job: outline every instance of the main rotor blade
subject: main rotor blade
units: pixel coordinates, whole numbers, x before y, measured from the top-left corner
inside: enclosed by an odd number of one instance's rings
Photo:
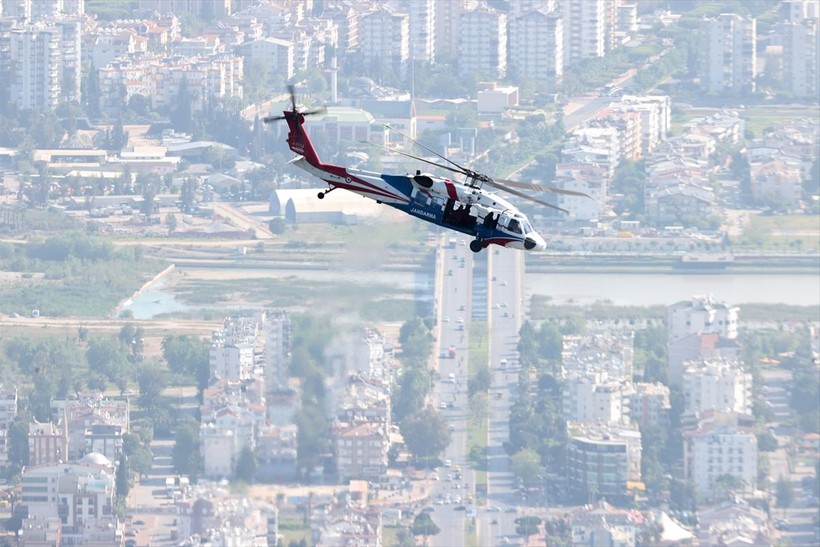
[[[528,200],[539,204],[568,214],[570,212],[567,210],[562,208],[544,201],[534,198],[522,192],[498,185],[495,184],[491,181],[486,181],[489,185],[495,186],[511,194]]]
[[[451,169],[449,170],[469,176],[473,176],[474,172],[461,166],[455,162],[444,156],[420,142],[412,138],[400,131],[385,123],[385,127],[400,134],[401,135],[431,153],[454,166],[459,170]]]
[[[384,150],[393,153],[407,157],[447,170],[460,174],[464,174],[461,170],[445,165],[434,162],[421,157],[417,156],[401,151],[392,149],[379,144],[366,141],[358,141],[361,143],[370,145]]]
[[[524,183],[516,181],[504,179],[491,179],[494,186],[503,189],[510,187],[548,193],[553,193],[565,195],[571,195],[592,198],[587,194],[582,192],[569,190],[532,183]]]
[[[282,120],[286,118],[284,115],[274,115],[272,116],[268,116],[262,119],[263,123],[270,123],[270,122]]]

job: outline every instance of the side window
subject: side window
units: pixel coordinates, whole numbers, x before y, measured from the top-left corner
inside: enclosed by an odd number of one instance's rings
[[[518,220],[514,219],[510,219],[508,226],[509,230],[515,233],[521,234],[522,233],[520,224]]]

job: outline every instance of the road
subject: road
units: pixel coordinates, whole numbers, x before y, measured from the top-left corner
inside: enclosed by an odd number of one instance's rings
[[[818,515],[818,507],[813,505],[812,498],[802,489],[801,482],[805,477],[813,476],[814,470],[810,467],[802,467],[794,468],[790,466],[785,447],[792,443],[791,430],[783,423],[793,418],[793,412],[788,405],[789,392],[788,391],[791,380],[791,371],[775,367],[764,367],[761,374],[764,396],[774,415],[774,420],[769,423],[781,447],[769,454],[771,494],[772,498],[772,518],[788,520],[788,528],[778,532],[781,543],[793,545],[817,545],[818,541],[812,520]],[[794,493],[794,502],[787,508],[776,507],[776,484],[781,477],[792,482]]]
[[[466,511],[455,509],[466,505],[467,485],[471,493],[475,484],[473,472],[468,466],[467,455],[467,432],[469,416],[467,389],[469,326],[472,310],[473,254],[468,248],[466,238],[445,234],[439,249],[439,264],[437,270],[438,353],[437,366],[439,379],[434,389],[434,400],[447,421],[451,431],[451,442],[443,456],[443,460],[450,460],[450,466],[438,468],[435,472],[440,480],[432,482],[431,496],[436,510],[432,515],[433,520],[441,528],[441,532],[429,540],[430,545],[445,547],[465,544],[464,534]],[[461,469],[461,479],[456,478],[456,466]],[[455,357],[450,357],[450,347],[455,349]],[[443,503],[436,501],[449,499],[450,503]]]
[[[522,501],[517,491],[517,480],[511,470],[510,459],[504,447],[509,438],[509,425],[510,409],[515,397],[519,371],[518,336],[523,315],[523,290],[524,254],[510,249],[493,247],[489,250],[487,274],[487,294],[489,341],[489,355],[492,377],[490,392],[490,418],[487,443],[487,506],[479,515],[479,537],[482,542],[499,544],[505,536],[512,543],[516,543],[515,520],[518,516],[517,505]]]

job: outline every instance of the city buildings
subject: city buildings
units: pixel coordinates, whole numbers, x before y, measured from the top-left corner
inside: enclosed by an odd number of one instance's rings
[[[700,57],[700,70],[701,86],[707,93],[716,94],[730,93],[740,95],[755,92],[756,60],[756,20],[735,14],[725,13],[716,17],[706,18],[701,22]]]
[[[641,480],[641,434],[638,430],[625,427],[585,424],[567,423],[569,442],[567,453],[567,470],[568,487],[577,500],[588,503],[601,499],[616,501],[626,499],[634,489],[643,487],[638,485]]]
[[[684,473],[686,478],[693,481],[697,494],[703,499],[710,499],[719,489],[730,490],[739,493],[751,493],[757,488],[758,447],[755,432],[755,420],[753,416],[731,412],[706,411],[699,416],[687,419],[683,425],[684,448]],[[727,480],[727,476],[732,476],[733,480]]]
[[[752,375],[745,370],[741,362],[733,361],[709,359],[700,361],[689,361],[685,363],[682,381],[682,388],[684,397],[686,414],[700,414],[708,410],[723,411],[731,411],[743,414],[750,414],[752,409]]]
[[[406,77],[410,55],[409,14],[399,12],[388,6],[381,6],[372,11],[362,15],[359,20],[359,44],[362,61],[368,72],[377,75],[383,74],[388,70],[392,76],[402,80]]]
[[[719,301],[712,296],[695,295],[689,301],[681,301],[668,307],[667,312],[667,342],[669,366],[668,372],[670,385],[680,386],[682,379],[684,358],[696,352],[699,356],[702,350],[714,350],[710,353],[720,353],[727,346],[727,353],[734,353],[738,346],[732,344],[721,344],[721,339],[733,340],[737,339],[738,316],[739,308]],[[695,336],[683,344],[683,340],[691,335],[702,335],[705,334],[714,334],[718,337],[707,337]]]
[[[507,71],[507,14],[485,7],[479,7],[462,13],[460,19],[460,35],[458,65],[458,73],[462,76],[472,76],[480,80],[494,80],[504,78]]]
[[[22,491],[18,510],[27,517],[23,519],[20,535],[20,545],[110,545],[119,544],[124,536],[122,526],[114,511],[115,501],[115,465],[101,454],[90,453],[75,463],[55,463],[25,466],[22,475]]]
[[[562,83],[564,70],[564,21],[558,13],[535,10],[525,12],[517,16],[510,16],[508,54],[510,71],[520,78],[532,79],[541,84],[544,90],[554,90]]]

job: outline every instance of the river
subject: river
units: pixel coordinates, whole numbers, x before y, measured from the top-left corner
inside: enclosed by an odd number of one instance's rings
[[[566,273],[532,273],[525,276],[525,292],[551,297],[556,304],[572,303],[581,305],[605,300],[617,305],[639,306],[668,305],[701,294],[712,294],[719,300],[735,305],[755,303],[764,304],[782,304],[820,307],[820,276],[799,274],[777,275],[756,274],[744,275],[721,274],[717,275],[667,274],[618,274],[592,273],[588,274]]]
[[[816,275],[790,274],[786,275],[731,275],[657,274],[618,274],[597,272],[588,274],[578,273],[527,273],[524,282],[526,293],[550,296],[554,303],[583,305],[603,301],[625,306],[666,306],[699,294],[712,294],[718,299],[734,305],[755,303],[817,306],[820,310],[820,277]],[[366,272],[311,270],[268,271],[256,269],[226,269],[222,270],[208,270],[210,279],[221,277],[232,279],[255,277],[296,277],[313,280],[319,283],[330,283],[341,278],[347,281],[355,280],[365,284],[390,284],[402,290],[415,289],[416,298],[432,298],[432,285],[429,272]],[[186,304],[175,299],[174,295],[161,283],[139,295],[129,307],[137,319],[148,319],[162,314],[191,310]]]

